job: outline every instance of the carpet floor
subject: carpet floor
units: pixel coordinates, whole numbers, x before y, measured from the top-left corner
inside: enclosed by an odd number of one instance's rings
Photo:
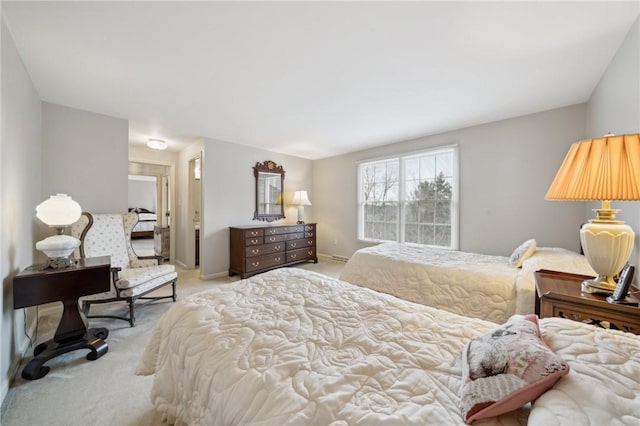
[[[149,397],[154,376],[145,377],[135,376],[134,371],[156,321],[172,304],[170,298],[136,307],[136,325],[132,329],[125,321],[109,319],[91,319],[89,327],[105,327],[109,329],[108,352],[96,361],[86,361],[87,349],[70,352],[50,360],[45,364],[52,369],[43,379],[32,381],[24,380],[20,375],[23,367],[31,358],[24,359],[17,376],[13,381],[2,405],[0,426],[29,426],[42,425],[61,426],[90,425],[147,426],[164,424],[159,413],[154,410]],[[179,270],[178,287],[178,300],[215,286],[238,280],[238,277],[223,277],[204,281],[199,278],[199,271]],[[52,338],[61,315],[61,308],[59,313],[40,316],[36,341],[29,351],[29,356],[37,344]],[[297,266],[338,278],[344,264],[338,262],[321,260],[318,264],[302,264]],[[128,311],[124,302],[106,305],[94,305],[97,313],[117,312],[121,315]],[[170,294],[170,287],[156,291]]]

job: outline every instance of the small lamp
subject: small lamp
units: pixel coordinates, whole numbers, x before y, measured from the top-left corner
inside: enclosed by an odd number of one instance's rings
[[[56,229],[56,235],[47,238],[36,243],[36,248],[46,254],[48,258],[48,262],[44,268],[61,268],[72,266],[75,262],[69,257],[80,244],[80,240],[74,237],[67,235],[63,235],[65,227],[69,226],[77,221],[81,217],[81,206],[69,196],[65,194],[56,194],[43,202],[36,207],[36,215],[39,219],[50,227]]]
[[[612,294],[616,285],[613,277],[620,272],[630,257],[634,242],[634,233],[631,227],[615,218],[619,210],[611,208],[611,200],[625,201],[640,200],[640,134],[621,135],[622,136],[606,135],[602,138],[577,142],[572,145],[547,193],[545,198],[553,200],[602,201],[602,208],[594,210],[598,217],[583,225],[580,231],[580,237],[585,256],[593,269],[598,275],[595,279],[583,281],[582,292]]]
[[[298,219],[297,224],[304,224],[304,206],[311,205],[311,203],[308,198],[307,191],[296,191],[293,197],[292,204],[299,206],[298,207]]]

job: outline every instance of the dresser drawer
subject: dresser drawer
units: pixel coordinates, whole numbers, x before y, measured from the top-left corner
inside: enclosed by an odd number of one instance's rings
[[[315,247],[315,239],[311,238],[307,238],[309,239],[302,239],[290,241],[287,242],[287,250],[293,250],[305,248],[310,247]]]
[[[251,246],[262,245],[264,242],[262,235],[257,237],[247,238],[244,241],[244,245],[248,247]]]
[[[277,253],[264,256],[255,257],[247,258],[246,263],[246,272],[251,272],[261,270],[275,266],[280,265],[285,263],[286,257],[284,253]]]
[[[243,235],[245,239],[247,239],[255,237],[260,237],[264,235],[264,230],[262,229],[249,229],[243,231]]]
[[[309,247],[310,248],[305,248],[298,250],[287,251],[287,263],[292,262],[309,259],[315,257],[315,248]]]
[[[267,244],[255,246],[245,247],[245,257],[252,257],[261,256],[274,253],[284,252],[285,248],[285,242],[279,242],[277,243]]]
[[[279,234],[275,235],[265,235],[264,239],[264,243],[269,244],[267,243],[282,242],[287,240],[287,234]]]
[[[274,235],[291,233],[300,232],[304,232],[304,226],[302,225],[296,225],[294,226],[283,226],[267,228],[265,230],[265,235]]]

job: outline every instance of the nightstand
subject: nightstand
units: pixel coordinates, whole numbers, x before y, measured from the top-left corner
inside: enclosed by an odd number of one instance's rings
[[[44,377],[49,371],[49,367],[43,365],[49,360],[62,354],[79,349],[90,349],[86,357],[89,360],[96,360],[108,351],[108,345],[104,340],[109,335],[106,328],[86,328],[86,319],[79,309],[77,300],[82,296],[109,291],[111,275],[110,268],[110,256],[81,259],[73,266],[57,269],[42,269],[42,265],[34,265],[26,269],[13,278],[14,309],[32,306],[59,301],[63,302],[63,312],[54,339],[39,344],[34,350],[34,357],[23,370],[22,377],[29,380],[35,380]]]
[[[640,308],[636,306],[608,303],[605,296],[581,292],[581,282],[592,277],[546,270],[540,270],[535,273],[536,288],[535,311],[540,318],[559,317],[591,324],[605,328],[616,329],[640,335]],[[633,302],[639,301],[634,297],[629,295],[629,300]],[[630,291],[638,291],[633,286]]]

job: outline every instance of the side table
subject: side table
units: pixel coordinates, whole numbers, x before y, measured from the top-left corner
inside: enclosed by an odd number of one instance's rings
[[[22,377],[28,380],[40,379],[48,373],[50,368],[44,365],[48,360],[65,353],[83,348],[91,350],[85,357],[89,360],[96,360],[108,351],[108,346],[105,340],[109,333],[107,328],[95,328],[87,329],[86,319],[79,309],[78,300],[81,296],[109,291],[110,287],[110,256],[80,259],[75,266],[58,269],[42,269],[42,265],[32,265],[14,277],[13,282],[14,309],[32,306],[59,301],[63,302],[63,313],[53,339],[37,345],[34,351],[34,357],[23,370]]]
[[[640,335],[640,310],[638,306],[610,303],[606,301],[606,296],[590,293],[582,293],[581,288],[581,282],[586,279],[592,279],[593,277],[547,270],[540,270],[535,273],[536,289],[535,312],[540,318],[555,317],[560,317],[582,322],[593,324],[600,327],[620,330]],[[627,299],[630,303],[637,303],[638,299],[630,295]],[[638,291],[633,286],[631,292]]]

